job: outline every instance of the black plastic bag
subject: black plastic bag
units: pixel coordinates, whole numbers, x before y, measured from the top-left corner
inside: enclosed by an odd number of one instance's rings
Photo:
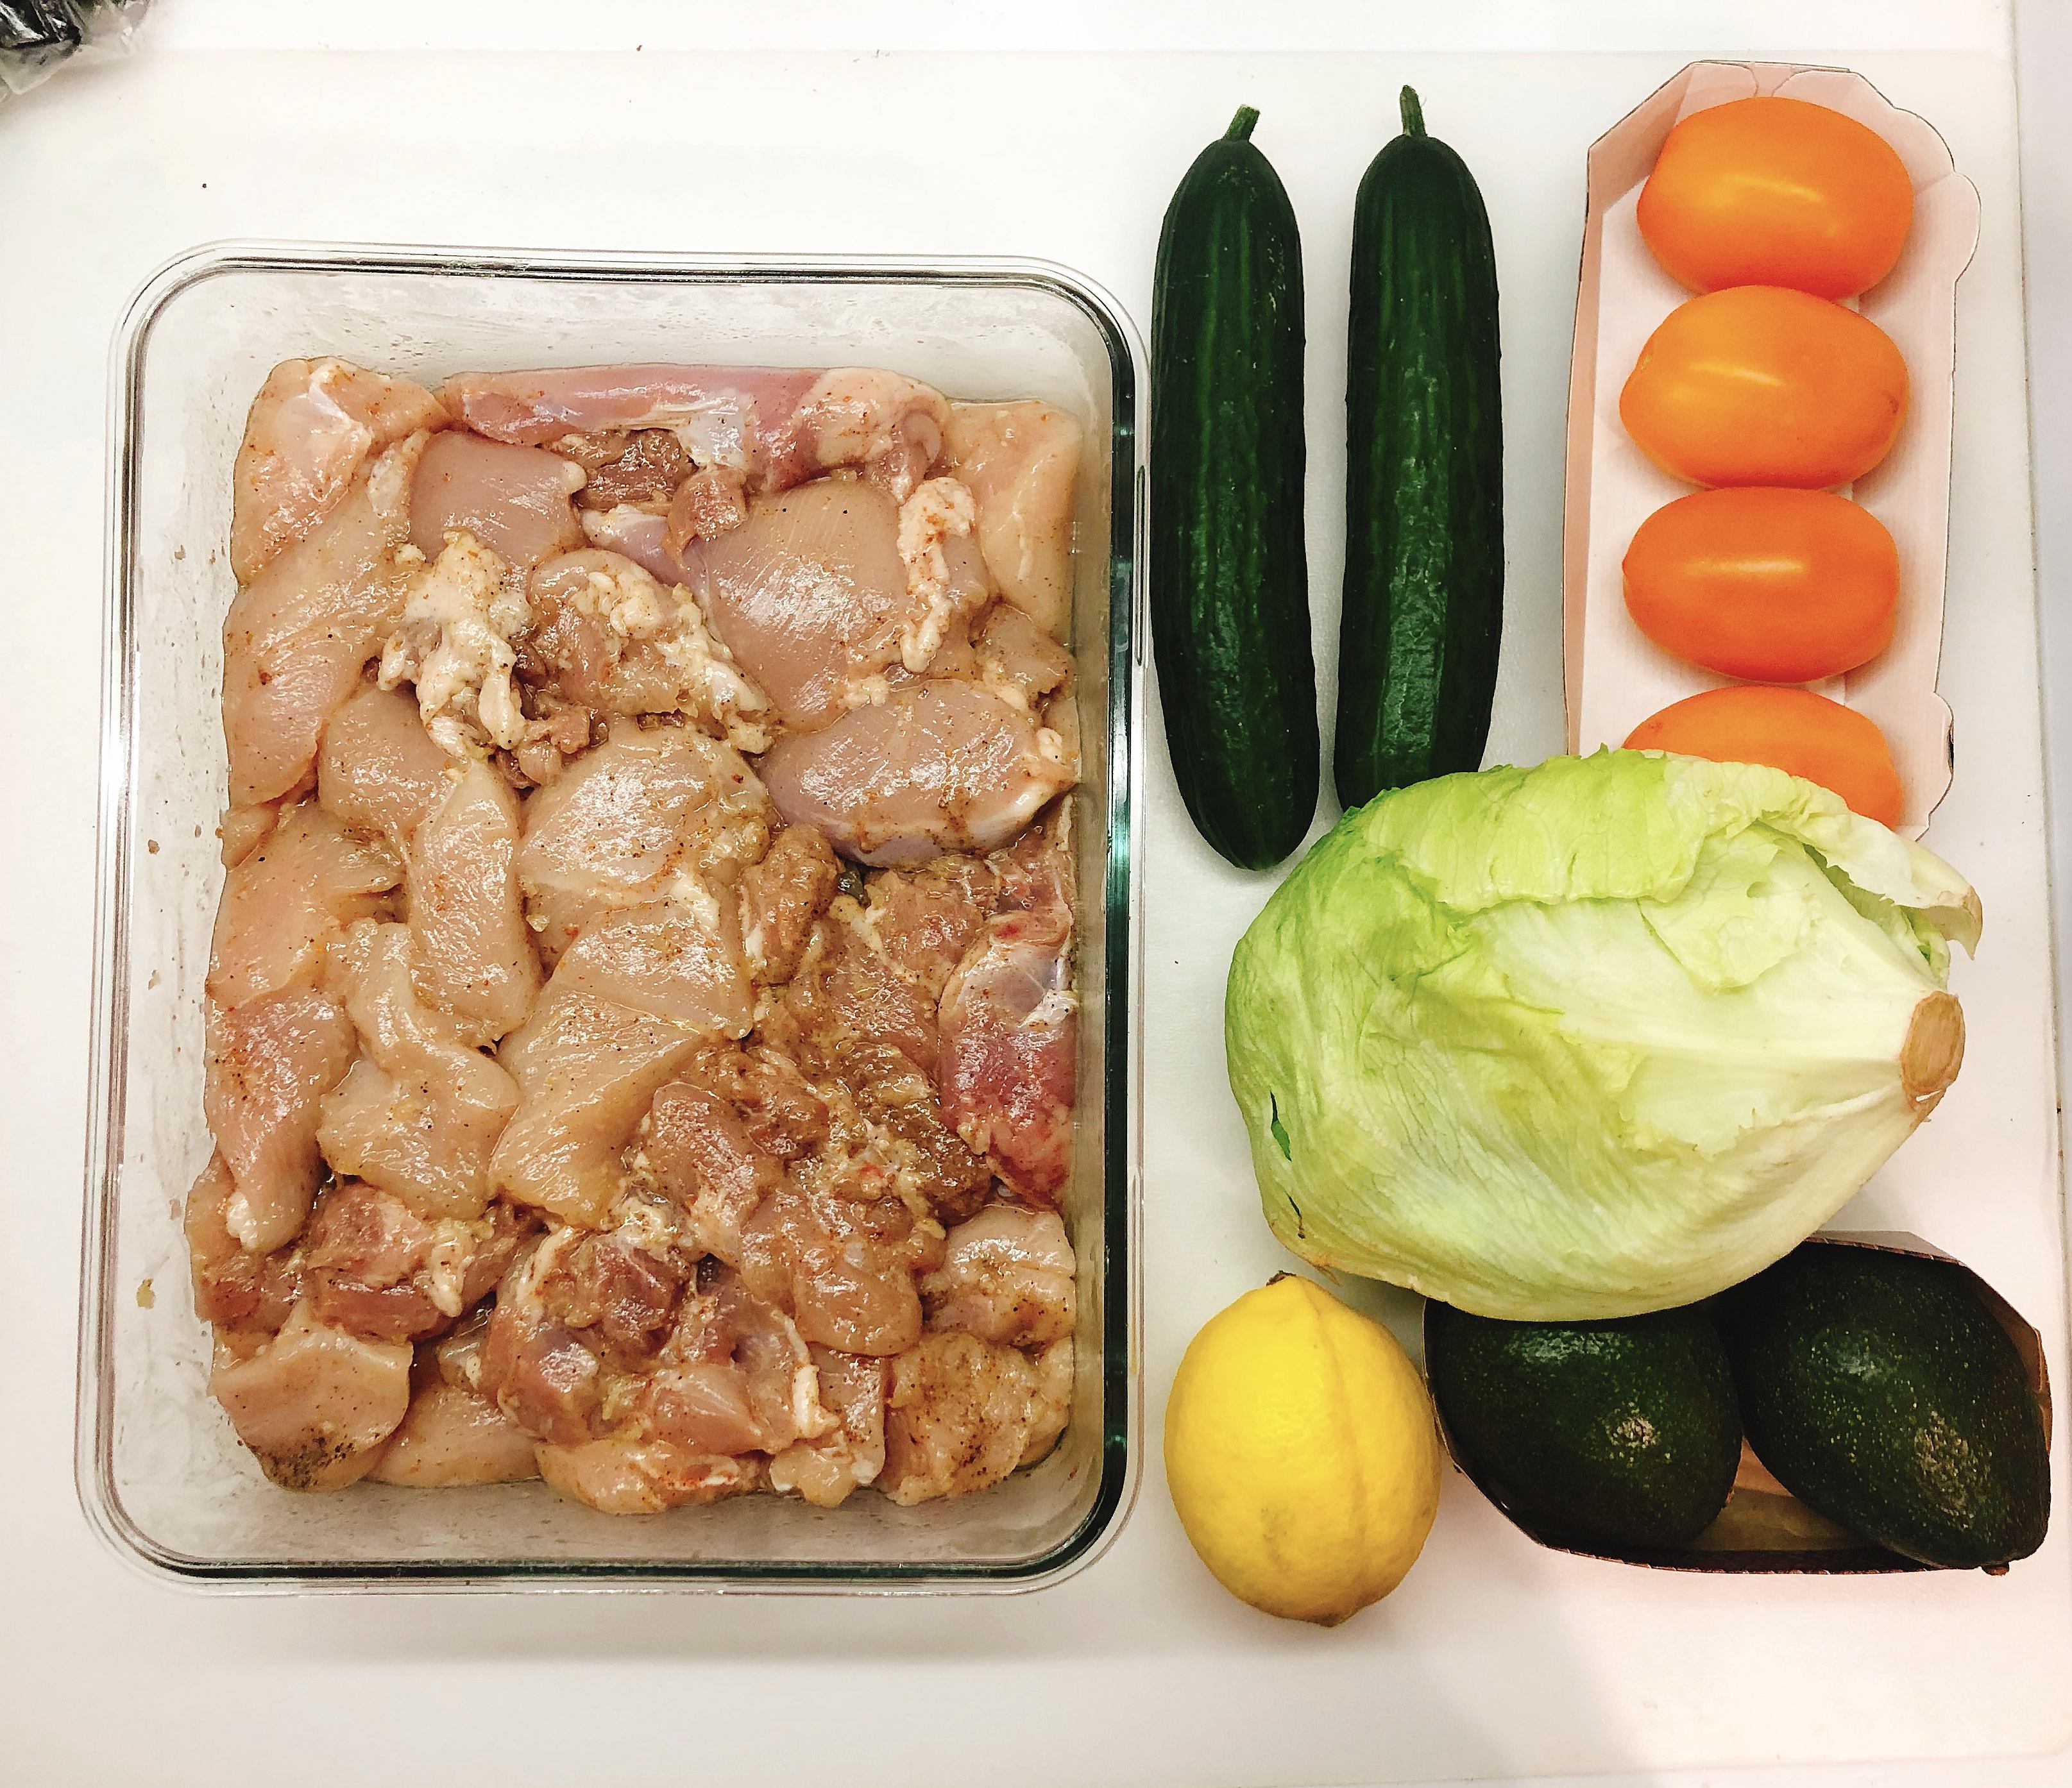
[[[0,0],[0,85],[16,94],[39,84],[60,63],[83,51],[90,54],[118,53],[126,48],[151,0]]]

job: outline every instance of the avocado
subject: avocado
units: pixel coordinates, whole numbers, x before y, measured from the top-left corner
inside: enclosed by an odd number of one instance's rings
[[[2013,1343],[1963,1271],[1946,1261],[1814,1240],[1726,1296],[1720,1316],[1751,1445],[1763,1465],[1803,1502],[1893,1551],[1932,1565],[1960,1568],[2001,1565],[2034,1552],[2045,1538],[2050,1501],[2047,1449],[2040,1412]]]
[[[1702,1309],[1682,1309],[1617,1321],[1525,1323],[1478,1317],[1434,1302],[1425,1311],[1429,1381],[1457,1458],[1477,1485],[1542,1539],[1584,1550],[1625,1552],[1666,1549],[1688,1543],[1716,1517],[1733,1488],[1742,1439],[1733,1375],[1717,1331]]]

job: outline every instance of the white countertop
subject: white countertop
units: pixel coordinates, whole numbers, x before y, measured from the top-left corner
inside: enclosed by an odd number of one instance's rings
[[[1499,0],[1477,7],[1317,0],[1295,18],[1211,0],[1145,0],[1120,19],[1096,0],[1012,10],[972,0],[911,0],[892,7],[820,0],[725,12],[655,0],[582,9],[562,0],[380,0],[284,6],[280,0],[162,0],[135,58],[99,70],[69,70],[0,117],[0,466],[25,517],[2,588],[31,673],[15,680],[17,767],[0,800],[20,867],[0,886],[0,1024],[12,1071],[0,1083],[0,1252],[16,1269],[0,1312],[0,1423],[10,1467],[0,1494],[0,1578],[12,1617],[0,1633],[0,1783],[219,1782],[319,1771],[327,1783],[540,1780],[606,1784],[755,1767],[779,1782],[853,1778],[847,1757],[903,1753],[915,1784],[1001,1774],[988,1759],[1045,1752],[1044,1726],[1120,1718],[1114,1701],[1046,1703],[1046,1675],[1032,1661],[1021,1725],[983,1729],[957,1717],[960,1689],[978,1695],[967,1638],[987,1621],[1026,1627],[1033,1661],[1063,1642],[1092,1665],[1128,1646],[1128,1629],[1073,1622],[1095,1608],[1077,1585],[1033,1599],[937,1605],[939,1618],[902,1621],[899,1656],[878,1656],[875,1604],[713,1603],[693,1597],[202,1600],[149,1584],[100,1550],[78,1513],[69,1478],[95,805],[104,351],[121,298],[163,256],[208,236],[332,235],[720,247],[1017,249],[1012,219],[964,218],[895,244],[875,238],[804,155],[783,166],[793,216],[744,237],[746,210],[713,214],[722,239],[694,243],[665,219],[645,229],[608,203],[531,214],[528,185],[491,191],[478,169],[414,164],[400,138],[409,119],[448,105],[492,120],[501,77],[537,95],[544,67],[452,52],[564,51],[578,24],[586,50],[849,51],[809,66],[830,91],[878,52],[1015,49],[1636,52],[1630,98],[1646,91],[1665,53],[1824,60],[1932,47],[1991,54],[2008,39],[2001,7],[1934,0],[1712,4],[1708,36],[1658,0]],[[2072,675],[2072,625],[2049,626],[2072,549],[2072,150],[2061,83],[2072,74],[2072,10],[2038,0],[2021,17],[2029,264],[2047,639],[2062,687]],[[2072,1782],[2072,1757],[1733,1771],[1753,1788]],[[326,124],[307,105],[342,95],[394,109],[399,138],[392,158],[326,161]],[[1073,62],[1046,62],[993,115],[1040,121],[1046,88],[1067,129],[1129,134],[1132,120],[1075,106]],[[561,130],[610,129],[615,64],[569,53]],[[271,54],[232,63],[223,51],[444,51],[437,81],[411,78],[412,61],[355,60],[340,80]],[[1178,1534],[1151,1467],[1124,1546],[1170,1553]],[[302,189],[261,177],[231,152],[253,129],[273,134]],[[1218,1719],[1171,1668],[1151,1683],[1161,1718]],[[1721,1771],[1653,1771],[1587,1779],[1698,1788]],[[2054,734],[2059,791],[2071,786],[2072,721]],[[1514,593],[1552,587],[1552,565],[1512,568]],[[364,222],[381,192],[397,193],[385,230]],[[697,91],[685,85],[684,141],[697,146]],[[1136,309],[1149,280],[1146,264],[1121,294]],[[1285,1718],[1327,1717],[1293,1700]],[[1160,1048],[1155,1000],[1146,1047]]]

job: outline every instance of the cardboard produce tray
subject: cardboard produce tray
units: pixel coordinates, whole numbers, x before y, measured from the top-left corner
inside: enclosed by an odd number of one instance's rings
[[[1951,783],[1951,710],[1935,686],[1944,631],[1959,281],[1979,240],[1980,196],[1930,119],[1893,104],[1865,76],[1849,70],[1779,64],[1698,62],[1680,72],[1604,133],[1587,153],[1588,192],[1569,394],[1564,576],[1565,680],[1570,750],[1619,745],[1640,721],[1675,701],[1737,680],[1677,660],[1646,639],[1626,610],[1621,564],[1637,528],[1657,509],[1694,488],[1652,464],[1619,421],[1619,395],[1645,340],[1691,294],[1656,263],[1636,224],[1635,202],[1671,127],[1695,112],[1758,93],[1794,98],[1839,111],[1875,130],[1897,151],[1914,186],[1914,222],[1897,265],[1849,306],[1879,325],[1898,347],[1909,371],[1909,409],[1892,451],[1845,494],[1885,524],[1899,551],[1900,594],[1893,643],[1864,667],[1809,686],[1872,718],[1890,746],[1905,797],[1901,831],[1918,838]]]

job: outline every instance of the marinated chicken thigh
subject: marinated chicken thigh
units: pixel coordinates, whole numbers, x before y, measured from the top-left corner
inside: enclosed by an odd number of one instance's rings
[[[597,716],[680,715],[746,751],[767,750],[774,721],[769,700],[708,630],[701,610],[682,586],[664,586],[644,567],[622,554],[587,548],[557,556],[535,569],[528,586],[532,624],[522,645],[517,668],[526,681]]]
[[[919,473],[939,455],[951,406],[938,391],[896,374],[873,369],[796,370],[635,364],[455,376],[442,387],[442,399],[468,429],[495,441],[535,446],[565,446],[572,458],[589,451],[596,438],[623,431],[668,429],[695,467],[729,467],[766,491],[781,491],[838,468],[857,466],[874,473],[898,500],[907,495]]]
[[[1032,832],[1003,860],[1006,869],[1000,906],[944,989],[939,1009],[942,1045],[937,1071],[944,1116],[972,1149],[985,1155],[1001,1178],[1026,1198],[1046,1202],[1054,1198],[1069,1173],[1077,1067],[1077,1000],[1071,984],[1072,910],[1062,846]]]

